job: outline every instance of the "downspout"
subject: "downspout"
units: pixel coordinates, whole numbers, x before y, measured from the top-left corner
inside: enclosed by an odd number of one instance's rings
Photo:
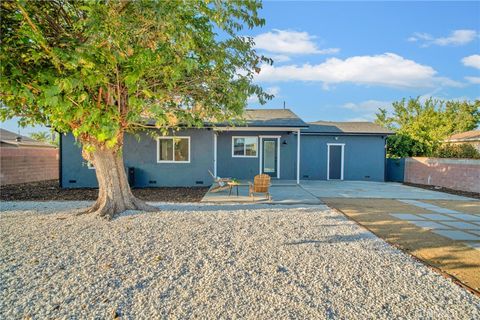
[[[381,138],[385,139],[384,140],[384,182],[387,181],[387,159],[386,155],[387,145],[387,136]]]
[[[63,182],[62,165],[62,134],[58,132],[56,133],[59,134],[59,186],[62,190],[63,186]]]
[[[300,140],[301,132],[299,128],[297,131],[297,180],[297,184],[300,184]]]
[[[214,131],[214,169],[214,176],[217,177],[217,132]]]

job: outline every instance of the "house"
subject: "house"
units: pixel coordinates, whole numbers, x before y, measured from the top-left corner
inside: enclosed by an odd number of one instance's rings
[[[473,131],[469,131],[452,135],[452,136],[443,141],[453,144],[471,144],[474,148],[480,152],[480,130],[471,130]]]
[[[0,129],[0,184],[5,185],[47,180],[55,180],[59,178],[59,163],[58,159],[59,152],[56,146],[29,138],[4,129]]]
[[[241,179],[252,179],[257,173],[267,173],[275,179],[292,180],[299,183],[301,179],[315,179],[362,180],[383,181],[385,172],[385,139],[391,132],[373,123],[345,122],[320,122],[306,123],[289,109],[248,109],[245,114],[245,122],[232,126],[226,123],[215,124],[198,129],[186,128],[170,136],[161,136],[155,139],[145,133],[140,133],[139,139],[132,135],[125,135],[123,156],[131,184],[136,187],[187,186],[201,186],[210,185],[212,181],[209,170],[217,176]],[[87,187],[96,187],[97,183],[94,168],[83,160],[80,149],[71,133],[61,137],[61,185],[66,188]]]
[[[28,137],[0,128],[0,148],[46,148],[55,149],[55,146],[44,142],[38,141]]]

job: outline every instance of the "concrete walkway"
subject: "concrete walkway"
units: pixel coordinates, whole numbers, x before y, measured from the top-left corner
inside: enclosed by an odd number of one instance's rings
[[[355,181],[309,181],[305,180],[300,182],[304,189],[313,195],[319,198],[360,198],[383,199],[404,199],[427,200],[473,200],[470,198],[464,197],[441,192],[428,190],[404,185],[399,183],[387,182]]]
[[[419,227],[430,230],[440,235],[456,241],[462,241],[475,249],[480,250],[480,214],[470,214],[432,204],[414,200],[400,200],[400,201],[429,211],[429,213],[392,213],[391,215],[399,219],[405,220]]]

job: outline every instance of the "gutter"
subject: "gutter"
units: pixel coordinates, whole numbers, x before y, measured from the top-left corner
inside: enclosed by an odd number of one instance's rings
[[[393,133],[385,133],[387,132],[381,133],[355,133],[335,132],[328,132],[330,133],[322,132],[302,132],[301,135],[312,135],[331,136],[335,135],[342,136],[386,136],[393,135]]]

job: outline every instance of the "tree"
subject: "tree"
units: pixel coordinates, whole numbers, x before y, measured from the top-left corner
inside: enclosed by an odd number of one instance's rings
[[[257,13],[262,4],[255,1],[150,0],[128,1],[78,1],[74,0],[24,1],[1,1],[1,99],[4,105],[0,109],[1,120],[20,115],[22,124],[47,124],[60,133],[72,132],[81,145],[83,157],[95,165],[99,189],[99,198],[88,212],[110,217],[127,209],[154,210],[150,206],[133,196],[127,181],[122,157],[123,135],[148,129],[147,120],[154,120],[157,131],[164,134],[181,126],[200,127],[206,122],[226,121],[241,116],[249,96],[256,95],[261,103],[270,98],[260,87],[251,83],[262,62],[272,63],[270,59],[257,55],[253,48],[253,39],[236,34],[245,27],[251,28],[265,24]]]
[[[389,137],[387,141],[387,155],[391,157],[422,156],[431,156],[439,146],[443,140],[452,134],[472,130],[478,126],[480,121],[480,99],[473,102],[463,101],[443,101],[430,98],[423,102],[418,98],[415,99],[411,98],[407,101],[406,99],[392,103],[393,110],[390,115],[386,109],[380,109],[376,116],[376,122],[395,132],[395,135]]]
[[[435,152],[435,157],[444,158],[455,158],[476,159],[480,159],[480,153],[473,145],[465,143],[457,144],[445,143],[440,146]]]
[[[58,135],[52,134],[46,131],[41,131],[39,132],[34,132],[30,133],[30,138],[35,139],[35,140],[51,144],[57,147],[58,147],[59,143]]]

